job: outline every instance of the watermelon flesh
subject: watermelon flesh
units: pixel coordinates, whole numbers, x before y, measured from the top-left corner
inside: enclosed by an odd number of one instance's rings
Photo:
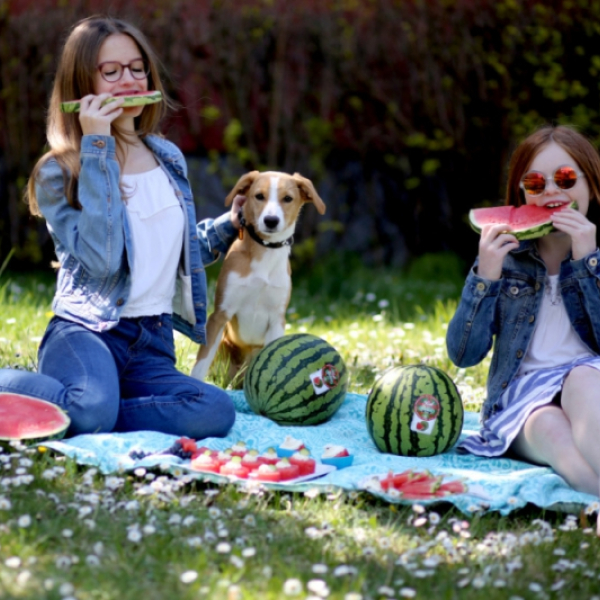
[[[552,208],[533,205],[524,205],[517,207],[511,205],[507,206],[473,209],[469,213],[469,220],[471,227],[479,234],[483,226],[489,224],[505,224],[506,231],[511,233],[519,240],[535,239],[548,234],[555,230],[551,220],[551,216],[570,207],[576,209],[577,203],[566,203],[561,206]]]
[[[14,441],[19,440],[31,442],[46,439],[63,437],[70,423],[68,415],[56,405],[46,401],[23,395],[10,393],[0,393],[0,441]]]
[[[146,92],[138,92],[112,97],[105,100],[102,104],[103,105],[107,104],[121,98],[124,98],[123,108],[126,108],[151,104],[160,102],[162,99],[162,93],[159,91],[150,91]],[[80,100],[74,100],[61,103],[61,111],[67,113],[75,113],[80,111]]]

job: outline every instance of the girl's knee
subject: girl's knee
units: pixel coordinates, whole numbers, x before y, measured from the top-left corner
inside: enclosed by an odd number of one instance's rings
[[[215,398],[215,404],[212,419],[211,417],[210,425],[213,430],[212,437],[226,437],[233,426],[236,417],[235,407],[231,397],[224,391]]]
[[[195,439],[202,439],[208,437],[226,437],[233,426],[236,418],[235,406],[230,396],[224,391],[211,385],[208,394],[203,394],[203,402],[194,406],[194,419],[189,419],[185,427],[188,431],[186,435]]]
[[[584,365],[576,367],[570,371],[564,382],[561,394],[561,405],[570,419],[575,419],[588,414],[589,410],[596,410],[598,391],[600,388],[600,371]]]
[[[569,372],[565,379],[562,390],[567,392],[572,388],[595,386],[600,386],[600,371],[592,367],[582,365],[574,368]]]
[[[92,433],[105,433],[113,431],[117,420],[119,407],[119,397],[106,389],[106,392],[93,394],[73,392],[67,395],[67,413],[72,420],[68,431],[68,436]]]

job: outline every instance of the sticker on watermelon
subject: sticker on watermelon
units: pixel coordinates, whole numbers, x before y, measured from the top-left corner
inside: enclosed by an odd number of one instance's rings
[[[523,240],[539,238],[555,230],[551,217],[555,214],[569,208],[577,209],[577,202],[564,203],[560,206],[548,207],[532,205],[524,205],[517,207],[510,205],[505,206],[473,209],[469,212],[469,222],[471,226],[477,233],[481,233],[482,227],[488,224],[504,224],[506,232],[513,234],[519,240]]]
[[[440,411],[440,405],[438,399],[431,395],[422,395],[415,401],[410,429],[415,432],[429,435],[431,434]]]
[[[338,385],[340,378],[338,370],[332,364],[326,364],[320,369],[310,374],[310,378],[312,382],[315,393],[320,394],[325,393]]]

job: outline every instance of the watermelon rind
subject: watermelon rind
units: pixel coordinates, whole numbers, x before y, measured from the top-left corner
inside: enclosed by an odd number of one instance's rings
[[[308,334],[291,334],[278,338],[267,345],[252,359],[244,378],[244,394],[251,409],[257,414],[266,417],[282,426],[317,425],[330,419],[341,406],[346,396],[348,375],[344,361],[335,348],[319,337]],[[337,384],[326,391],[317,394],[309,375],[325,365],[331,366],[337,373],[339,378]]]
[[[26,395],[1,392],[0,397],[0,442],[11,442],[20,441],[25,443],[32,444],[53,439],[60,439],[64,437],[70,424],[70,419],[66,412],[53,403]]]
[[[405,456],[426,457],[440,454],[452,448],[457,442],[462,430],[464,415],[464,410],[459,391],[450,377],[443,370],[427,365],[418,364],[394,368],[383,375],[375,382],[367,400],[365,416],[368,431],[375,445],[381,452]],[[440,409],[430,433],[421,433],[411,426],[413,420],[415,404],[425,396],[433,396],[439,403]]]
[[[506,221],[506,231],[512,234],[520,241],[540,238],[554,231],[556,231],[549,216],[546,220],[530,227],[516,228]],[[518,207],[508,206],[500,207],[472,209],[469,213],[469,223],[473,230],[480,234],[483,226],[477,217],[483,214],[488,210],[495,214],[499,214],[499,209],[513,209],[517,211],[528,206],[528,210],[532,209],[533,205],[523,205],[523,207]],[[567,205],[550,212],[551,215],[564,209]],[[568,207],[577,209],[577,203],[573,202]],[[547,210],[542,207],[535,207],[540,209],[540,214]],[[496,223],[502,223],[502,220],[498,219]]]
[[[106,99],[102,104],[103,106],[120,98],[125,98],[122,107],[125,108],[140,106],[156,103],[162,101],[162,93],[158,91],[114,97]],[[80,100],[61,102],[61,111],[65,113],[75,113],[80,111]]]

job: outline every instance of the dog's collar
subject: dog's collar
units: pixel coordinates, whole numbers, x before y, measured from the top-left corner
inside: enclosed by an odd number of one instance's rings
[[[269,242],[260,237],[257,233],[253,225],[247,223],[244,217],[241,209],[239,210],[238,217],[240,224],[240,234],[244,228],[253,240],[265,247],[270,248],[279,248],[287,246],[292,246],[294,242],[294,237],[293,235],[286,239],[280,242]]]

